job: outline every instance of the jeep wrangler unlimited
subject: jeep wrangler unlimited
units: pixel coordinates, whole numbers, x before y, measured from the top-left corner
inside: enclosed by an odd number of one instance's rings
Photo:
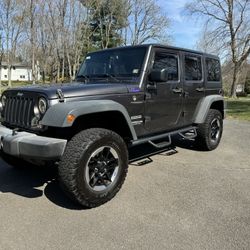
[[[222,94],[221,72],[219,59],[212,55],[173,47],[151,44],[109,49],[88,54],[79,71],[75,83],[61,85],[37,86],[9,89],[2,94],[0,107],[1,115],[1,123],[0,132],[2,157],[14,164],[20,164],[18,158],[37,163],[52,161],[58,162],[58,169],[61,186],[70,197],[85,207],[96,207],[106,202],[115,196],[124,182],[128,168],[128,148],[149,143],[157,148],[167,147],[171,142],[171,136],[178,133],[186,139],[195,138],[198,146],[204,150],[214,150],[218,145],[222,136],[224,112],[224,102]]]

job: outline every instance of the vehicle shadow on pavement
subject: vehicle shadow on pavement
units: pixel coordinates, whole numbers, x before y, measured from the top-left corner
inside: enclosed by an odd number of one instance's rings
[[[84,209],[84,208],[71,200],[64,194],[60,187],[59,182],[57,176],[57,166],[41,167],[35,166],[28,164],[24,166],[24,162],[20,162],[20,167],[13,167],[7,164],[4,160],[0,158],[0,193],[11,193],[27,198],[37,198],[45,195],[47,199],[56,205],[67,209],[76,210],[80,210]],[[178,147],[193,150],[197,150],[192,142],[193,141],[183,140],[179,137],[175,137],[173,140],[173,148]],[[164,148],[160,151],[153,148],[149,145],[145,145],[143,150],[139,154],[147,152],[147,154],[155,155],[165,153],[165,155],[171,156],[171,154],[166,154],[170,150],[167,147],[164,153]],[[138,157],[137,152],[133,157]],[[175,154],[179,152],[175,150]]]
[[[68,209],[79,210],[83,208],[69,199],[63,192],[60,188],[57,178],[57,167],[46,167],[30,166],[28,163],[27,166],[20,165],[20,167],[13,167],[4,162],[1,158],[0,160],[0,193],[11,193],[27,198],[36,198],[40,197],[44,195],[53,203],[61,207]]]
[[[199,152],[205,151],[201,149],[197,147],[197,146],[194,139],[190,139],[190,140],[185,139],[178,135],[172,137],[172,144],[176,147],[177,147],[190,150],[197,151],[201,151]]]

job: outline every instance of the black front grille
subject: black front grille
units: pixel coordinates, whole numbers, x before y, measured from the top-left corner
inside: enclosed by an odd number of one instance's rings
[[[4,115],[3,119],[5,124],[7,124],[12,127],[16,127],[29,128],[31,127],[31,121],[34,116],[34,99],[32,98],[21,97],[15,96],[8,96],[6,100],[4,111],[3,110]]]

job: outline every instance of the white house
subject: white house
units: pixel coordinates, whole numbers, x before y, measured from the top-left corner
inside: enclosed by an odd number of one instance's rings
[[[31,67],[26,64],[22,63],[16,63],[11,65],[11,80],[14,81],[32,81],[32,71]],[[8,81],[8,70],[7,63],[3,62],[2,61],[2,65],[0,65],[0,76],[2,81]],[[40,80],[40,74],[38,74],[38,79],[36,80]]]

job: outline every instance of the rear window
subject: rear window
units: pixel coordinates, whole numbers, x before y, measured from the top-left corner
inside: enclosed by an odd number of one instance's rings
[[[185,57],[185,80],[188,81],[201,81],[202,79],[202,68],[201,57],[197,56],[189,55],[191,56],[187,55]]]
[[[206,58],[206,65],[207,77],[207,81],[220,81],[221,75],[220,68],[220,64],[219,60],[214,59],[210,58]]]

